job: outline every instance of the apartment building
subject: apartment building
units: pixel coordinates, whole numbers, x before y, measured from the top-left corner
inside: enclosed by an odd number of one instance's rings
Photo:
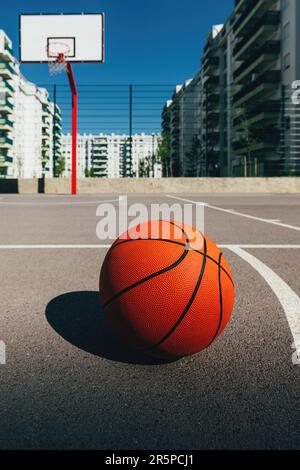
[[[148,134],[142,133],[140,134],[133,134],[131,137],[127,135],[122,135],[118,136],[120,144],[120,176],[123,177],[144,177],[142,176],[161,178],[161,165],[157,160],[157,152],[160,138],[160,134]]]
[[[13,122],[14,100],[15,89],[14,86],[14,80],[15,70],[13,60],[12,41],[5,35],[3,31],[0,31],[0,177],[12,176],[13,152],[12,153],[13,137]]]
[[[300,21],[300,2],[293,0],[236,0],[234,10],[224,25],[217,25],[209,32],[201,60],[201,68],[194,78],[185,85],[177,87],[168,108],[175,112],[179,97],[182,103],[184,95],[194,98],[194,110],[187,116],[181,113],[182,119],[166,122],[166,106],[163,112],[163,130],[170,126],[170,155],[173,160],[178,147],[187,150],[179,152],[181,164],[180,174],[188,174],[192,151],[192,167],[194,176],[259,176],[300,175],[300,144],[299,131],[300,117],[298,108],[291,104],[292,83],[299,78],[300,56],[300,46],[298,41]],[[194,121],[193,136],[183,132],[184,127],[190,127],[190,120]],[[172,138],[172,134],[177,135],[178,139]]]
[[[83,178],[90,175],[89,174],[91,167],[91,150],[93,135],[89,134],[77,134],[77,172],[78,178]],[[62,174],[63,177],[69,177],[71,173],[72,161],[72,135],[70,133],[61,135],[61,154],[64,161],[64,170]]]
[[[49,177],[53,176],[58,161],[61,155],[61,112],[59,106],[50,101],[48,91],[44,88],[40,88],[27,80],[21,73],[19,64],[13,55],[12,44],[5,32],[0,30],[0,177],[18,178]]]
[[[159,135],[136,134],[132,136],[131,143],[129,135],[107,134],[100,133],[96,135],[88,134],[78,134],[77,139],[77,147],[78,177],[82,178],[86,176],[109,178],[116,178],[134,176],[143,176],[143,170],[149,161],[156,157],[159,140]],[[62,154],[65,161],[65,167],[64,176],[69,176],[71,172],[71,145],[72,139],[70,134],[62,135]],[[161,177],[161,165],[155,161],[151,166],[150,177]]]

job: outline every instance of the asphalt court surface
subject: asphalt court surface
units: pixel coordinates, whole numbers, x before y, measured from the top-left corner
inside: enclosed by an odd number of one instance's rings
[[[296,449],[300,447],[300,366],[292,363],[295,356],[295,338],[299,332],[300,312],[300,195],[205,195],[201,194],[145,195],[128,194],[128,203],[143,202],[149,207],[153,203],[205,203],[205,233],[221,247],[231,266],[236,284],[236,301],[231,321],[219,339],[208,349],[194,356],[163,364],[140,356],[122,344],[104,320],[99,306],[98,275],[110,241],[99,241],[96,236],[96,209],[99,203],[109,201],[118,211],[118,194],[71,196],[54,195],[0,195],[0,265],[1,287],[0,340],[6,343],[6,365],[0,364],[1,405],[0,410],[0,449]]]

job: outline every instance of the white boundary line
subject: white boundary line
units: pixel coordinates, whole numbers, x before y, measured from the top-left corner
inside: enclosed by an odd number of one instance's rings
[[[231,209],[226,209],[208,204],[209,203],[204,203],[199,201],[195,201],[180,197],[171,195],[166,195],[166,197],[173,199],[198,205],[203,205],[211,209],[227,213],[228,214],[234,215],[250,219],[266,223],[281,227],[290,229],[298,231],[300,231],[300,227],[295,226],[287,224],[274,220],[266,219],[239,212],[236,211]]]
[[[10,250],[31,249],[109,249],[111,245],[106,244],[84,245],[74,245],[76,244],[70,245],[65,245],[67,244],[59,245],[60,244],[54,245],[55,244],[48,245],[44,245],[40,244],[42,245],[0,245],[0,250]]]
[[[300,299],[296,293],[290,288],[286,282],[281,279],[278,275],[261,261],[238,246],[231,246],[230,250],[247,262],[259,273],[271,288],[278,299],[283,309],[294,340],[295,349],[297,352],[298,358],[300,358]]]
[[[217,246],[220,248],[231,249],[237,247],[245,249],[300,249],[300,244],[298,245],[286,245],[272,244],[268,245],[262,244],[221,244]]]
[[[118,199],[112,199],[108,200],[99,200],[95,201],[91,200],[87,201],[68,201],[46,202],[21,202],[21,203],[13,201],[12,202],[8,201],[0,201],[0,206],[17,206],[21,207],[26,206],[35,206],[39,207],[48,206],[54,206],[73,205],[71,206],[78,205],[89,205],[102,204],[114,202],[118,202],[120,200]]]
[[[34,245],[26,244],[14,244],[16,245],[10,244],[0,245],[0,250],[8,250],[31,249],[109,249],[111,246],[111,244],[38,244]],[[243,244],[219,244],[218,246],[219,248],[233,250],[237,248],[244,249],[300,249],[300,245],[281,245]]]

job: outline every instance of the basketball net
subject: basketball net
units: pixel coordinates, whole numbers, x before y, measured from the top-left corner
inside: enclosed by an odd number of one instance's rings
[[[60,53],[55,61],[49,61],[48,64],[49,72],[50,76],[54,76],[59,74],[66,70],[66,64],[65,55],[62,53]]]

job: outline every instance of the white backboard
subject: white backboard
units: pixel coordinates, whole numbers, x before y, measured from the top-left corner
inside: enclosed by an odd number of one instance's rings
[[[57,56],[60,52],[65,53],[66,59],[70,62],[104,62],[104,14],[24,14],[20,15],[20,62],[31,63],[43,63],[56,60]]]

